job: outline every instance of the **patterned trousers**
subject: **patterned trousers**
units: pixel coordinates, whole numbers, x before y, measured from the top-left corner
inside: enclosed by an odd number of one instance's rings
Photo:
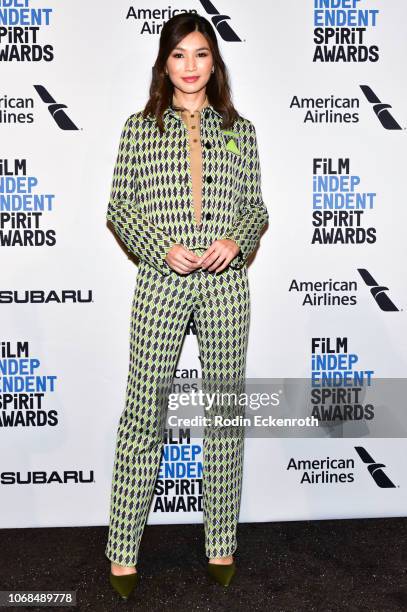
[[[193,313],[202,367],[202,385],[207,380],[231,380],[236,382],[235,388],[243,392],[250,313],[250,299],[247,268],[233,269],[229,266],[219,273],[197,270],[183,276],[173,271],[168,275],[162,275],[146,262],[141,262],[138,271],[132,308],[130,332],[130,359],[125,406],[119,421],[112,479],[109,531],[105,553],[108,559],[122,566],[136,566],[140,543],[151,505],[162,456],[164,441],[164,423],[168,404],[168,396],[157,393],[158,386],[164,384],[170,390],[188,322]],[[233,554],[237,547],[236,535],[240,509],[244,445],[243,428],[237,428],[235,434],[222,433],[221,428],[215,436],[206,426],[203,437],[202,474],[203,511],[205,536],[205,551],[208,558],[222,557]],[[206,250],[198,248],[198,256]],[[216,404],[217,415],[222,409]]]

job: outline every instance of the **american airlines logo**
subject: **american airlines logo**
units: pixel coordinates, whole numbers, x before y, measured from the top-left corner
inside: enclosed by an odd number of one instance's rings
[[[389,288],[385,286],[379,285],[374,279],[370,273],[365,269],[357,269],[366,284],[370,289],[371,294],[381,310],[388,312],[393,311],[397,311],[399,310],[392,301],[389,296],[385,292],[389,290]]]
[[[211,20],[213,25],[216,29],[224,41],[231,42],[241,42],[241,40],[236,33],[232,28],[228,22],[231,18],[227,15],[220,14],[219,12],[211,2],[207,0],[199,0],[202,6],[208,15],[212,15]]]
[[[34,87],[43,102],[48,105],[48,110],[58,126],[63,130],[77,130],[79,129],[73,122],[67,114],[64,109],[68,106],[62,103],[57,103],[45,87],[41,85],[34,85]]]
[[[387,103],[382,103],[373,91],[368,85],[360,85],[360,87],[369,102],[373,105],[373,109],[380,122],[385,129],[394,130],[401,130],[401,127],[394,118],[388,109],[391,108],[391,105]]]
[[[382,468],[386,467],[386,465],[382,463],[376,463],[369,453],[368,453],[364,447],[360,446],[354,446],[357,452],[363,463],[367,464],[367,469],[370,474],[377,485],[381,488],[395,488],[396,486],[385,473]]]

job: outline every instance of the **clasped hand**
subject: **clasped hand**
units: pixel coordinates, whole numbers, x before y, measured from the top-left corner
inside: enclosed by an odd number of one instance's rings
[[[239,252],[240,248],[234,240],[228,239],[220,239],[214,241],[206,251],[200,256],[189,250],[181,244],[177,244],[170,248],[165,259],[165,260],[172,269],[181,274],[186,274],[199,268],[207,269],[208,271],[218,273],[228,266],[231,261]]]

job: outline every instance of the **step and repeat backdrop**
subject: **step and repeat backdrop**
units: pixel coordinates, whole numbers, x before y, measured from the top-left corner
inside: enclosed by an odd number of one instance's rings
[[[124,404],[129,354],[130,315],[138,264],[124,252],[105,220],[120,132],[127,116],[145,107],[162,24],[177,11],[198,12],[213,23],[230,76],[235,107],[256,126],[261,165],[263,197],[270,214],[270,224],[249,267],[251,315],[247,370],[248,381],[279,381],[279,390],[299,412],[317,415],[323,427],[292,434],[270,427],[246,438],[241,522],[406,515],[407,506],[405,396],[407,350],[406,317],[406,245],[407,5],[404,0],[277,0],[248,3],[236,0],[153,2],[106,1],[0,0],[0,254],[1,258],[0,317],[0,487],[2,528],[53,526],[107,525],[116,431]],[[167,431],[162,462],[148,523],[202,523],[202,440],[175,429]],[[201,373],[198,342],[191,318],[177,367],[176,377],[199,380]],[[371,400],[367,394],[371,381],[381,381],[389,393]],[[324,394],[321,380],[331,377],[336,385]]]

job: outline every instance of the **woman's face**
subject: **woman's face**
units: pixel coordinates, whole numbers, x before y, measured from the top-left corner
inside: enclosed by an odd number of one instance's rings
[[[211,71],[213,64],[213,57],[207,41],[205,37],[199,32],[195,31],[184,37],[172,51],[167,60],[166,66],[168,71],[169,77],[175,87],[185,93],[195,93],[205,87],[211,75]],[[188,78],[198,77],[189,81],[184,79]]]

